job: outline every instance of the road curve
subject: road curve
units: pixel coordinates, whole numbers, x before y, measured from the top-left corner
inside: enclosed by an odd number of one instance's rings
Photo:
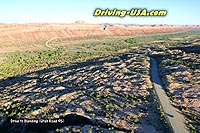
[[[169,124],[170,124],[172,128],[175,133],[189,133],[188,129],[187,131],[184,122],[183,116],[179,113],[177,111],[175,107],[171,105],[170,101],[163,88],[162,89],[161,81],[159,76],[158,71],[157,61],[153,58],[151,58],[151,72],[152,80],[154,87],[159,99],[164,111],[166,115],[168,120],[169,120]]]
[[[57,39],[59,37],[56,37],[52,38],[48,40],[45,42],[45,46],[51,49],[56,49],[54,47],[50,46],[49,47],[49,42],[50,42]]]

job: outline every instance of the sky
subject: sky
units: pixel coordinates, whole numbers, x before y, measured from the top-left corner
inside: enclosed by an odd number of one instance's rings
[[[132,24],[161,24],[184,25],[200,25],[200,14],[199,16],[200,10],[199,6],[200,4],[200,0],[190,1],[192,0],[0,0],[0,23],[72,23],[78,20],[81,20],[92,23],[109,23]],[[112,9],[116,8],[120,10],[124,9],[129,10],[133,8],[147,8],[147,10],[168,10],[167,16],[163,17],[133,17],[127,16],[123,18],[117,17],[94,17],[93,14],[96,8],[106,9],[107,8]]]

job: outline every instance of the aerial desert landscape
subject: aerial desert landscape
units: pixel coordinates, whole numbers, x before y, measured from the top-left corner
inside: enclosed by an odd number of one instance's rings
[[[115,36],[140,35],[147,34],[149,35],[157,33],[170,33],[183,31],[187,29],[196,29],[200,28],[199,26],[187,26],[165,25],[128,25],[112,24],[114,25],[106,24],[92,24],[82,21],[77,21],[77,22],[70,24],[43,24],[45,23],[37,24],[1,24],[0,27],[0,34],[1,32],[0,39],[0,46],[1,50],[0,53],[11,52],[15,51],[16,50],[29,50],[46,49],[45,45],[41,45],[43,44],[48,40],[54,38],[81,38],[97,36]],[[27,47],[28,44],[28,49]]]
[[[95,133],[108,132],[120,133],[127,132],[146,133],[191,132],[200,132],[200,25],[143,25],[101,24],[93,24],[82,21],[68,24],[62,23],[41,23],[19,24],[0,24],[0,132],[20,132],[24,133],[29,132],[47,132],[51,133],[58,132],[66,133],[71,132]],[[167,108],[173,109],[168,112]],[[164,96],[168,100],[163,100]],[[176,126],[181,124],[181,128]]]

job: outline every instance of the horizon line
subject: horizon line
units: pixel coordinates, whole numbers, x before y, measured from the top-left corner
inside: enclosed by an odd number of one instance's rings
[[[127,23],[128,24],[120,23],[96,23],[88,22],[84,21],[83,23],[79,23],[76,21],[74,22],[28,22],[18,23],[12,22],[14,23],[10,22],[12,23],[1,23],[0,21],[1,26],[3,24],[7,25],[5,24],[15,24],[19,25],[28,24],[84,24],[82,25],[87,24],[98,24],[102,25],[100,24],[107,25],[128,25],[143,26],[200,26],[199,24],[141,24]]]

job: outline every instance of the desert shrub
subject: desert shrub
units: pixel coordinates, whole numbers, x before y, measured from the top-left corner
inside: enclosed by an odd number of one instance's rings
[[[163,35],[159,37],[159,40],[169,40],[171,36],[170,34],[168,35]]]
[[[137,42],[135,38],[128,38],[130,39],[125,40],[125,42],[133,44],[136,44]]]

